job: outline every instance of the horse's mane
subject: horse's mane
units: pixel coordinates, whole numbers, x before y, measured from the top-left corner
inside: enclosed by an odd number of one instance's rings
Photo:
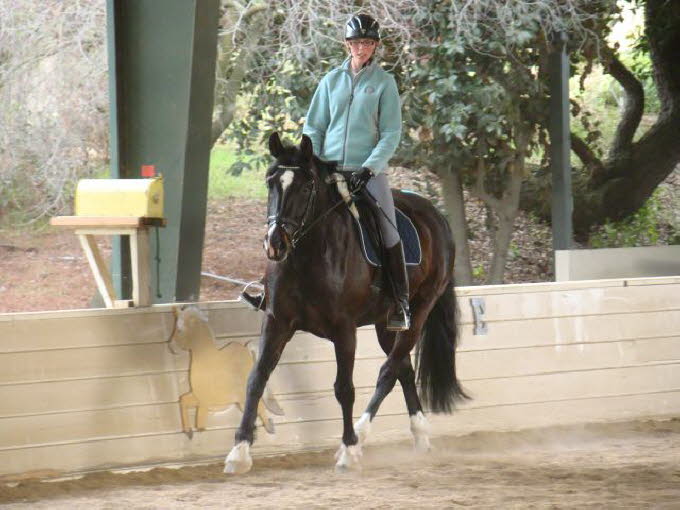
[[[276,159],[280,162],[293,165],[298,164],[300,151],[299,147],[295,145],[287,143],[283,143],[284,152]],[[325,161],[314,155],[313,157],[313,161],[316,167],[321,173],[323,178],[324,177],[331,175],[337,170],[338,162],[334,161]]]
[[[334,161],[324,161],[319,158],[315,155],[313,157],[314,164],[318,168],[322,175],[322,178],[332,175],[337,170],[338,162]]]

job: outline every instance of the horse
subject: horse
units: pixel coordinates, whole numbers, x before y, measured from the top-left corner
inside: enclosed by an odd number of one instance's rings
[[[245,402],[245,386],[247,377],[256,360],[253,352],[245,345],[235,342],[230,343],[221,348],[217,347],[214,333],[209,324],[207,315],[195,306],[187,306],[180,308],[174,308],[175,326],[168,344],[172,353],[178,353],[174,346],[191,353],[189,375],[190,391],[181,395],[179,400],[182,428],[183,432],[191,439],[193,435],[193,429],[189,421],[189,409],[196,408],[195,427],[198,431],[205,429],[209,411],[223,409],[235,405],[242,409]],[[265,388],[265,395],[258,406],[257,413],[266,431],[274,434],[274,423],[267,411],[280,415],[284,413],[270,391]]]
[[[338,165],[320,160],[313,153],[311,140],[304,134],[298,146],[284,145],[275,131],[269,138],[269,151],[274,160],[266,172],[268,224],[264,245],[268,263],[263,280],[266,299],[260,338],[258,360],[248,378],[245,406],[241,422],[235,434],[235,445],[225,459],[225,473],[244,473],[253,465],[250,453],[258,404],[270,375],[276,366],[287,343],[296,331],[304,331],[333,342],[337,366],[334,392],[342,410],[343,426],[342,440],[336,455],[336,471],[360,469],[362,449],[380,405],[398,380],[402,387],[416,450],[429,450],[429,424],[423,412],[420,396],[432,412],[451,413],[456,400],[467,397],[456,376],[455,351],[458,338],[453,273],[455,248],[448,221],[428,200],[414,193],[393,190],[395,203],[414,223],[421,242],[422,257],[420,265],[409,267],[411,326],[407,331],[395,332],[386,330],[387,318],[395,304],[389,285],[376,292],[374,283],[377,270],[366,262],[351,214],[336,186],[329,184]],[[388,355],[379,372],[375,391],[365,411],[356,423],[352,424],[355,395],[353,380],[357,327],[374,323],[380,347]],[[410,354],[416,344],[416,367],[420,398]]]

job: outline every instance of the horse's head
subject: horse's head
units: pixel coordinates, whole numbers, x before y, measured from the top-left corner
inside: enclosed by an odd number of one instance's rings
[[[169,341],[169,349],[175,354],[179,353],[177,349],[185,350],[190,350],[194,336],[204,328],[208,321],[207,315],[195,306],[183,306],[180,308],[174,306],[173,310],[175,317],[175,323],[173,332]]]
[[[283,260],[291,253],[296,241],[310,221],[320,183],[319,173],[315,165],[311,140],[303,134],[299,147],[285,146],[281,143],[278,133],[274,132],[269,139],[269,150],[275,161],[269,168],[266,177],[268,192],[268,230],[264,240],[264,246],[268,259],[279,262]]]

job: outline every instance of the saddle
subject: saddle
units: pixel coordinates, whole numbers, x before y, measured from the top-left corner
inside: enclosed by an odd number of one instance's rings
[[[332,182],[336,182],[340,195],[345,199],[352,214],[364,257],[369,264],[375,267],[382,267],[382,241],[378,224],[378,216],[384,213],[375,205],[370,203],[366,196],[355,204],[349,193],[344,172],[339,172],[332,175]],[[414,266],[421,264],[422,253],[419,235],[411,219],[400,209],[395,208],[397,228],[402,242],[406,265]]]

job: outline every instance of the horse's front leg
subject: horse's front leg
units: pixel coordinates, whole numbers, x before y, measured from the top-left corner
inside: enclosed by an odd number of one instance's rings
[[[250,455],[250,446],[253,442],[255,425],[258,410],[258,406],[268,380],[277,363],[286,344],[292,336],[293,330],[289,323],[274,319],[268,314],[263,323],[259,349],[259,356],[250,373],[247,384],[246,398],[241,423],[235,434],[235,445],[225,460],[224,473],[237,474],[248,472],[252,465],[252,459]]]
[[[353,383],[353,373],[356,345],[356,330],[354,326],[343,328],[333,339],[335,350],[337,366],[337,373],[334,388],[336,397],[342,408],[343,422],[343,430],[342,443],[336,455],[336,469],[340,471],[360,468],[361,449],[352,422],[353,407],[355,398],[355,391]]]

